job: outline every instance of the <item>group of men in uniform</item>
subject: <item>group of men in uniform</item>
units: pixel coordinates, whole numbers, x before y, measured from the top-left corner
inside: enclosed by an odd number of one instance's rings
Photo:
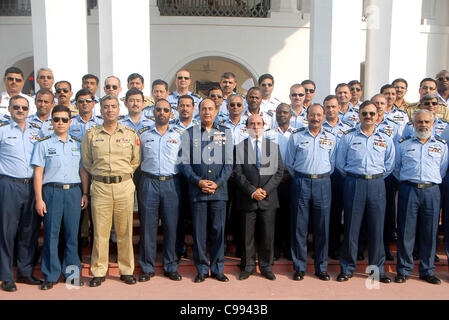
[[[396,282],[405,282],[413,270],[414,251],[419,254],[421,279],[433,284],[441,283],[433,273],[441,205],[447,245],[449,232],[446,214],[449,178],[445,177],[448,165],[446,140],[449,136],[447,101],[449,97],[449,72],[443,69],[435,79],[425,77],[419,86],[420,101],[413,105],[404,100],[408,82],[398,78],[369,100],[361,102],[362,86],[357,80],[337,85],[334,95],[327,96],[322,103],[314,103],[315,83],[309,79],[290,87],[290,105],[273,98],[274,78],[269,74],[262,75],[244,97],[235,92],[237,82],[234,74],[227,72],[221,76],[220,86],[210,88],[204,100],[190,91],[191,77],[187,69],[176,73],[176,91],[170,93],[166,81],[156,79],[152,84],[152,99],[143,95],[143,76],[132,74],[128,77],[128,90],[123,100],[117,98],[121,90],[120,80],[113,76],[106,78],[103,98],[96,97],[98,78],[93,75],[83,76],[83,87],[72,100],[71,84],[67,81],[54,83],[53,73],[47,68],[40,69],[37,78],[41,88],[32,99],[22,94],[23,74],[18,68],[8,68],[3,79],[7,88],[0,104],[8,107],[0,115],[0,225],[2,232],[0,244],[0,280],[4,291],[16,291],[12,262],[17,261],[17,282],[38,285],[43,290],[51,289],[61,276],[73,285],[82,286],[78,242],[82,214],[90,206],[93,234],[90,287],[100,286],[107,275],[110,234],[113,225],[117,239],[120,280],[127,284],[149,281],[155,274],[158,222],[162,221],[164,275],[175,282],[183,278],[178,272],[180,257],[186,255],[185,220],[192,219],[193,259],[198,273],[193,281],[202,283],[208,276],[223,282],[230,280],[223,273],[227,234],[232,233],[241,261],[240,280],[245,280],[256,271],[256,241],[259,240],[257,259],[262,276],[274,281],[273,263],[281,254],[293,260],[293,280],[303,280],[306,271],[308,232],[312,231],[316,277],[324,281],[331,280],[327,272],[328,256],[340,260],[341,270],[336,281],[346,281],[352,277],[364,242],[368,243],[369,263],[378,268],[378,280],[384,283],[392,282],[383,269],[384,261],[392,259],[389,244],[397,224],[398,256]],[[143,272],[135,279],[132,234],[135,190],[137,194],[141,230],[138,262]],[[38,235],[42,216],[44,225],[44,241],[41,266],[44,282],[33,276]],[[59,232],[64,234],[64,255],[61,263],[58,253]],[[89,234],[81,227],[81,239]],[[398,197],[397,214],[395,207],[396,193]]]

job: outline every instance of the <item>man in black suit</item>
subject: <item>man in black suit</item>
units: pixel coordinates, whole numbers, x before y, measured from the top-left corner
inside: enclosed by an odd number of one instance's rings
[[[255,114],[248,117],[247,126],[250,136],[235,147],[235,156],[234,179],[241,192],[236,193],[236,201],[239,205],[239,213],[242,222],[243,242],[243,251],[241,259],[241,272],[238,280],[247,279],[255,270],[256,251],[255,246],[255,234],[256,222],[258,221],[260,239],[258,256],[260,273],[266,278],[272,280],[277,279],[272,271],[274,256],[274,246],[275,214],[279,204],[277,192],[277,188],[283,176],[284,168],[278,145],[270,140],[263,137],[263,129],[264,123],[261,115]]]

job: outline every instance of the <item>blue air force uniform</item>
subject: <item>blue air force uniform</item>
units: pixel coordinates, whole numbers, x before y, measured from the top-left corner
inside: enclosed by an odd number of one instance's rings
[[[139,200],[140,204],[141,235],[139,263],[143,272],[148,273],[154,272],[156,263],[157,233],[159,216],[161,216],[163,231],[163,267],[165,272],[176,272],[178,267],[178,258],[176,252],[176,244],[180,198],[180,184],[178,176],[178,154],[181,144],[181,135],[170,125],[167,131],[162,136],[155,126],[145,127],[138,131],[142,146],[142,156]]]
[[[136,123],[133,122],[129,115],[122,116],[119,120],[120,124],[128,127],[133,129],[137,132],[142,129],[142,128],[151,126],[155,124],[155,119],[150,117],[148,117],[143,113],[142,112],[139,121]]]
[[[40,129],[39,136],[41,137],[45,137],[52,134],[53,132],[53,127],[51,121],[51,116],[50,116],[44,121],[41,120],[37,115],[38,114],[35,114],[28,117],[27,120],[31,125],[39,129]]]
[[[167,98],[167,100],[170,104],[172,108],[173,111],[177,111],[178,105],[178,100],[180,96],[180,95],[177,90],[170,93],[170,94]],[[198,110],[199,104],[202,100],[203,99],[199,96],[188,90],[187,95],[188,95],[192,97],[194,101],[194,110],[193,115],[194,117],[198,114],[199,110],[199,108]]]
[[[309,128],[301,128],[291,135],[287,147],[285,162],[288,169],[294,180],[292,188],[291,235],[291,251],[295,271],[305,272],[307,267],[307,239],[309,219],[313,222],[315,265],[316,272],[325,272],[327,268],[328,242],[331,195],[331,186],[330,175],[334,169],[336,140],[335,135],[322,128],[316,137],[310,133]]]
[[[226,202],[228,198],[227,181],[232,173],[233,165],[233,151],[232,134],[230,130],[215,123],[208,132],[202,124],[189,128],[182,136],[182,155],[181,170],[189,182],[189,192],[192,208],[194,262],[199,274],[209,274],[209,265],[206,253],[206,242],[210,240],[210,269],[213,274],[223,273],[224,261],[224,234],[226,211]],[[204,179],[213,181],[219,186],[213,194],[204,194],[198,186],[199,181]]]
[[[446,173],[448,165],[448,148],[446,142],[432,135],[426,143],[421,142],[413,135],[399,140],[397,144],[395,175],[401,182],[398,201],[398,254],[397,273],[408,277],[413,270],[414,264],[412,254],[415,241],[415,231],[420,235],[418,241],[420,258],[419,271],[420,276],[432,276],[435,270],[434,263],[436,248],[436,239],[438,227],[440,206],[440,191],[438,187]]]
[[[222,118],[224,119],[219,120],[218,124],[227,128],[231,130],[232,131],[233,141],[234,146],[237,145],[244,140],[249,137],[247,129],[246,124],[247,117],[244,117],[242,113],[240,120],[237,125],[232,122],[228,117]]]
[[[365,216],[369,227],[368,231],[369,245],[369,263],[378,267],[381,275],[383,272],[383,266],[385,259],[383,240],[386,195],[384,178],[392,172],[394,165],[395,150],[393,140],[377,128],[370,137],[366,136],[360,128],[355,128],[346,132],[339,143],[336,159],[336,167],[345,178],[344,193],[344,239],[340,259],[341,273],[352,275],[355,269],[360,229],[362,222]]]
[[[448,125],[449,123],[439,118],[435,118],[434,125],[432,129],[432,134],[436,137],[442,137],[442,134]],[[414,127],[412,122],[408,122],[403,131],[402,136],[402,137],[406,137],[411,136],[414,134]]]
[[[359,112],[350,106],[349,106],[347,111],[344,115],[342,112],[339,112],[339,117],[341,120],[351,124],[352,127],[355,127],[360,122],[359,113]]]
[[[103,124],[103,118],[100,116],[96,116],[92,114],[91,118],[87,121],[83,120],[80,115],[75,115],[77,116],[72,117],[72,123],[69,129],[69,134],[74,137],[82,140],[82,139],[87,131],[88,130],[92,127]]]
[[[61,272],[67,278],[72,274],[73,270],[67,270],[67,266],[76,266],[79,270],[78,275],[81,275],[81,264],[78,252],[78,233],[81,210],[81,197],[82,193],[80,188],[81,180],[79,171],[81,166],[81,139],[69,136],[65,142],[55,134],[39,139],[34,149],[31,165],[44,168],[42,194],[47,210],[44,216],[44,241],[41,268],[47,282],[57,282]],[[62,263],[62,270],[58,254],[58,243],[61,224],[63,224],[65,244],[64,257]]]
[[[33,169],[31,165],[31,158],[34,145],[39,138],[39,129],[27,123],[24,132],[16,122],[11,121],[0,123],[0,230],[1,234],[0,243],[0,281],[14,281],[13,268],[14,242],[17,234],[17,265],[18,275],[24,277],[32,277],[34,266],[34,258],[40,226],[41,219],[36,213],[34,209],[35,200],[32,180],[33,174]]]

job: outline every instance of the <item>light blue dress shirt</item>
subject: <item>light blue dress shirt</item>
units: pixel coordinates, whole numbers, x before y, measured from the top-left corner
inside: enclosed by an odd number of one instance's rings
[[[436,118],[434,122],[434,125],[432,129],[432,135],[436,137],[440,137],[444,139],[442,135],[449,123],[445,121],[440,119],[441,118]],[[409,122],[405,127],[402,134],[402,137],[406,137],[414,135],[414,127],[412,122]]]
[[[324,121],[323,126],[326,130],[331,132],[336,136],[337,140],[337,145],[344,133],[345,132],[353,127],[351,123],[345,121],[341,121],[340,117],[337,123],[334,127],[326,120]]]
[[[269,139],[275,143],[279,144],[279,148],[283,162],[285,163],[285,157],[287,149],[288,142],[290,138],[291,134],[296,130],[294,128],[290,126],[284,133],[279,127],[268,130],[264,132],[264,134],[265,138]]]
[[[69,135],[73,136],[81,140],[84,136],[87,131],[88,130],[92,127],[103,124],[103,120],[101,116],[96,116],[92,114],[92,117],[86,122],[82,119],[80,115],[79,115],[72,117],[72,123],[69,129]]]
[[[50,183],[70,184],[75,183],[81,183],[81,180],[79,170],[82,165],[81,158],[81,142],[79,139],[69,136],[65,142],[54,133],[52,135],[39,140],[35,145],[31,162],[32,166],[38,166],[44,168],[43,184]]]
[[[43,121],[35,114],[33,115],[29,116],[27,119],[28,122],[39,127],[40,129],[39,136],[41,137],[45,137],[52,134],[54,131],[53,132],[53,127],[51,121],[51,115],[44,121]]]
[[[137,132],[141,129],[148,126],[151,126],[155,124],[154,120],[148,117],[142,112],[139,120],[137,124],[132,121],[129,115],[126,115],[122,117],[119,121],[120,124],[128,127],[133,129]]]
[[[238,144],[244,140],[249,136],[247,131],[246,122],[247,118],[242,115],[237,125],[236,125],[227,117],[219,121],[218,124],[223,126],[231,130],[232,131],[233,141],[234,146]]]

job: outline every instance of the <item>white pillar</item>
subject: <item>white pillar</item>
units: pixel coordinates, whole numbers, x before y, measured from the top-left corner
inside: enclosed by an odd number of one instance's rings
[[[408,92],[405,99],[413,102],[419,98],[418,91],[419,83],[425,76],[425,69],[426,63],[425,58],[427,45],[423,42],[423,38],[420,33],[422,0],[369,0],[366,8],[367,26],[366,59],[366,71],[365,92],[368,98],[379,92],[382,85],[390,83],[397,78],[404,78],[408,83]]]
[[[336,85],[342,82],[348,82],[355,79],[360,80],[360,68],[362,49],[360,44],[361,38],[362,0],[316,0],[311,2],[310,30],[310,78],[316,82],[317,90],[315,101],[321,103],[328,94],[334,94]]]
[[[41,67],[48,67],[52,69],[55,77],[55,81],[64,80],[69,81],[72,85],[74,92],[81,88],[81,77],[88,72],[87,43],[87,29],[86,18],[87,12],[86,1],[60,0],[31,0],[32,18],[33,42],[35,76]]]
[[[104,94],[103,89],[104,79],[111,75],[117,76],[121,80],[123,89],[122,94],[124,95],[127,89],[126,82],[128,75],[132,73],[139,73],[145,78],[145,93],[149,94],[151,90],[150,53],[150,4],[148,0],[98,0],[99,16],[100,62],[100,85],[99,96]]]

